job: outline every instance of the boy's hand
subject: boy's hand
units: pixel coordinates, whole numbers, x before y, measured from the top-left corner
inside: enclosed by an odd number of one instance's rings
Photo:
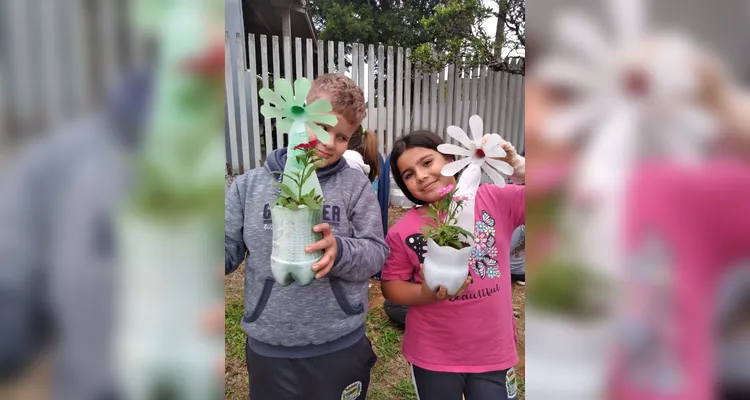
[[[317,251],[324,250],[324,254],[320,260],[311,267],[313,271],[317,272],[315,278],[319,279],[327,275],[332,268],[338,252],[337,243],[331,230],[330,224],[323,223],[313,227],[313,231],[322,233],[323,238],[319,241],[310,245],[305,249],[306,253],[313,253]]]
[[[423,265],[420,263],[420,276],[422,280],[422,295],[426,298],[432,299],[434,302],[446,299],[446,298],[459,296],[466,292],[473,280],[469,274],[461,287],[455,295],[449,296],[447,293],[447,287],[440,285],[437,291],[433,291],[426,285],[424,275],[423,269]]]

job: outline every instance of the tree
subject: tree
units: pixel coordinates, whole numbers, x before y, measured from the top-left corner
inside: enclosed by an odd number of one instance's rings
[[[434,15],[423,19],[423,25],[431,39],[416,48],[412,59],[419,64],[419,70],[428,72],[437,70],[451,64],[464,68],[475,68],[484,64],[493,70],[501,70],[517,73],[523,73],[523,63],[516,62],[523,57],[513,56],[525,47],[525,0],[494,0],[498,9],[494,12],[484,6],[481,0],[451,0],[446,4],[437,5]],[[491,16],[497,17],[498,22],[494,39],[488,36],[483,28],[483,23]]]
[[[495,14],[498,20],[495,37],[493,60],[488,65],[494,70],[503,70],[523,73],[523,64],[514,64],[510,62],[511,57],[503,57],[502,53],[503,49],[507,49],[509,53],[518,53],[520,49],[525,49],[525,0],[495,0],[499,10]]]
[[[348,43],[383,44],[387,46],[399,46],[413,49],[411,59],[415,66],[415,71],[432,72],[451,64],[466,68],[485,65],[495,70],[522,72],[523,65],[511,62],[507,55],[516,53],[525,46],[525,0],[493,0],[497,6],[497,12],[485,6],[482,0],[309,0],[308,7],[321,39],[342,41]],[[484,31],[483,24],[491,15],[498,17],[498,27],[493,38]],[[346,48],[347,54],[352,49]]]
[[[492,15],[491,10],[483,5],[481,0],[449,0],[447,4],[440,4],[435,8],[435,12],[431,17],[423,18],[422,23],[430,40],[423,43],[416,47],[412,55],[412,59],[417,65],[417,69],[424,72],[432,72],[451,64],[468,68],[472,68],[486,64],[492,57],[492,38],[485,33],[482,25],[486,19]]]
[[[446,0],[309,0],[307,7],[311,14],[315,26],[321,39],[343,41],[348,44],[353,42],[374,44],[379,43],[387,45],[413,48],[428,40],[422,25],[422,18],[431,16],[434,12],[436,6]]]

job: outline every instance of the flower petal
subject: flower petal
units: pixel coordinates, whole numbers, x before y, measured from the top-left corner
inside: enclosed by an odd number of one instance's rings
[[[289,133],[293,124],[294,120],[287,118],[283,118],[285,119],[282,119],[276,123],[276,128],[277,132],[282,133]]]
[[[338,124],[338,119],[334,115],[328,114],[314,114],[308,116],[308,121],[325,124],[334,127]]]
[[[284,99],[271,89],[267,88],[262,88],[259,92],[259,97],[267,103],[275,104],[277,108],[286,109],[290,108]]]
[[[553,85],[582,91],[591,88],[592,82],[597,81],[592,79],[590,71],[586,66],[564,59],[551,57],[543,60],[534,70],[534,76],[542,82]]]
[[[487,151],[497,147],[503,148],[499,146],[499,145],[504,142],[504,139],[498,134],[491,134],[487,140],[482,147],[486,155]]]
[[[601,114],[601,102],[587,101],[586,102],[575,105],[557,112],[552,115],[547,123],[543,125],[542,134],[548,139],[557,142],[566,142],[580,135],[585,130],[598,120]]]
[[[306,107],[307,112],[311,114],[318,113],[326,113],[332,111],[332,107],[331,103],[326,100],[322,99],[318,99]]]
[[[277,118],[290,117],[290,113],[286,110],[281,109],[273,107],[267,105],[263,105],[260,110],[262,115],[267,118]]]
[[[642,37],[644,33],[645,17],[645,4],[644,0],[617,0],[608,2],[610,15],[613,21],[618,21],[614,24],[617,45],[624,46],[635,42]]]
[[[452,144],[442,144],[437,147],[437,149],[440,153],[454,155],[469,156],[473,153],[469,150]]]
[[[557,38],[565,49],[572,52],[577,55],[585,57],[584,61],[602,62],[607,61],[611,53],[612,44],[607,41],[599,26],[596,25],[592,19],[587,16],[577,12],[570,12],[558,18],[556,28]]]
[[[484,151],[487,157],[496,158],[501,158],[506,157],[507,154],[503,148],[499,146],[497,146]]]
[[[473,159],[471,157],[468,157],[452,162],[444,166],[441,171],[442,175],[447,176],[453,176],[457,173],[462,169],[471,163]]]
[[[487,164],[486,164],[482,166],[482,170],[492,179],[495,184],[501,187],[505,186],[505,179],[495,170]]]
[[[472,115],[470,118],[469,123],[474,142],[479,146],[484,135],[483,126],[483,122],[481,118],[477,115]]]
[[[458,141],[465,146],[468,150],[473,150],[472,146],[473,142],[469,138],[465,132],[460,127],[451,125],[446,130],[450,136]]]
[[[294,105],[294,94],[291,83],[286,79],[277,79],[275,83],[276,92],[285,100],[288,105]]]
[[[306,78],[298,78],[294,83],[294,105],[301,106],[305,105],[306,103],[307,96],[311,88],[311,82]]]
[[[330,141],[330,137],[328,133],[323,129],[321,127],[310,121],[307,122],[307,127],[312,130],[315,135],[317,139],[324,143],[328,143]]]
[[[486,158],[485,162],[498,171],[508,176],[513,175],[514,171],[513,167],[507,163],[503,161],[496,160],[491,158]]]

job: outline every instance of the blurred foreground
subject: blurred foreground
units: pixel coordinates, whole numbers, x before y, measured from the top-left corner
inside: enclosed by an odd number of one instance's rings
[[[528,31],[531,42],[527,47],[526,126],[528,153],[528,208],[527,399],[715,399],[750,398],[750,202],[750,93],[740,74],[750,71],[750,56],[736,46],[750,39],[746,21],[750,6],[747,2],[645,1],[627,0],[575,1],[532,0],[528,2]]]
[[[209,399],[223,396],[223,295],[220,269],[224,174],[224,9],[222,0],[96,0],[9,0],[0,5],[3,33],[0,39],[0,218],[0,399]]]

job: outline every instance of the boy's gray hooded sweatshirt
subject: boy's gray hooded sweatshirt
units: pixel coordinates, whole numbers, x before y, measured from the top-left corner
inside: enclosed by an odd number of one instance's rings
[[[316,171],[324,194],[323,221],[331,225],[337,243],[338,253],[333,267],[328,275],[304,287],[296,283],[283,287],[274,282],[270,267],[272,228],[270,206],[278,196],[279,189],[270,184],[279,180],[279,176],[271,172],[282,172],[286,161],[287,148],[277,150],[269,156],[264,167],[257,168],[237,178],[226,193],[225,236],[225,274],[233,272],[242,261],[246,261],[244,300],[244,313],[241,323],[243,330],[248,336],[251,349],[262,356],[285,358],[307,358],[335,352],[355,344],[365,333],[365,318],[368,307],[369,278],[381,269],[390,251],[385,243],[378,200],[370,183],[360,171],[351,169],[343,158],[335,164]]]

